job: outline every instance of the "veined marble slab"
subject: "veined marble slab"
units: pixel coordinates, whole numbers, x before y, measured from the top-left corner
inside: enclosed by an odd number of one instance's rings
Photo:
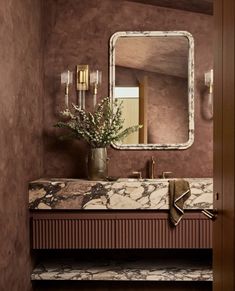
[[[213,280],[212,266],[207,263],[178,261],[161,260],[157,259],[151,261],[149,260],[127,261],[129,260],[121,261],[108,261],[110,260],[102,261],[79,261],[73,260],[65,261],[45,261],[38,265],[33,271],[31,278],[33,280],[97,280],[132,281],[211,281]]]
[[[168,179],[142,179],[138,180],[130,179],[121,179],[114,182],[81,180],[77,179],[40,179],[29,183],[29,209],[76,209],[89,210],[93,209],[102,210],[140,209],[145,210],[165,210],[169,209],[169,183]],[[213,208],[213,178],[184,178],[190,183],[191,195],[185,203],[184,208],[189,210],[200,209],[209,209]]]

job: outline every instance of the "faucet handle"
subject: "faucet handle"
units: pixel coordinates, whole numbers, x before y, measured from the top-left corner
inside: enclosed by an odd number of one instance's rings
[[[168,178],[169,178],[169,177],[172,173],[173,172],[165,171],[167,172],[162,172],[162,177],[163,179]]]
[[[141,171],[133,171],[132,174],[133,175],[137,176],[138,179],[142,179],[142,175]]]

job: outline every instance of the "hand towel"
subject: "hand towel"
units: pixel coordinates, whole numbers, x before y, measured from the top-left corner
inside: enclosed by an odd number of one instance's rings
[[[178,224],[182,218],[184,213],[183,206],[184,206],[184,202],[189,198],[191,194],[190,187],[188,182],[182,179],[178,179],[180,180],[170,180],[169,183],[170,206],[170,220],[173,224],[174,226],[178,225]]]

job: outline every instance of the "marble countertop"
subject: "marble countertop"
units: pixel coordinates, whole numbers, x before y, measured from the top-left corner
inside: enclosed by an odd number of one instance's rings
[[[149,281],[212,281],[213,279],[212,267],[210,263],[206,262],[189,262],[185,260],[174,260],[176,261],[169,260],[149,259],[117,261],[106,260],[92,261],[83,261],[74,259],[70,260],[47,260],[38,264],[31,275],[31,280],[102,280],[125,281],[142,281],[140,280]]]
[[[69,179],[40,179],[29,183],[29,209],[48,210],[52,209],[95,210],[120,210],[124,209],[161,210],[165,210],[169,209],[169,195],[168,191],[169,183],[168,179],[156,179],[152,180],[144,179],[137,180],[133,179],[121,179],[113,182],[105,181],[92,181],[76,179]],[[188,210],[203,209],[213,209],[213,178],[183,178],[189,182],[191,191],[191,195],[184,205],[184,209]]]

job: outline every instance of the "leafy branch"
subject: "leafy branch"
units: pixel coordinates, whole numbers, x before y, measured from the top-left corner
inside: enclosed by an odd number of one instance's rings
[[[122,103],[118,104],[117,100],[111,102],[109,97],[107,97],[102,99],[100,103],[98,104],[94,113],[88,112],[84,110],[73,104],[73,110],[66,109],[65,111],[61,112],[62,116],[66,118],[66,121],[60,121],[55,124],[55,127],[64,128],[70,131],[69,134],[63,136],[60,138],[71,138],[82,139],[86,141],[91,147],[96,148],[109,146],[113,142],[119,142],[121,141],[130,134],[136,131],[143,126],[137,125],[127,128],[123,130],[124,119],[122,117]]]

